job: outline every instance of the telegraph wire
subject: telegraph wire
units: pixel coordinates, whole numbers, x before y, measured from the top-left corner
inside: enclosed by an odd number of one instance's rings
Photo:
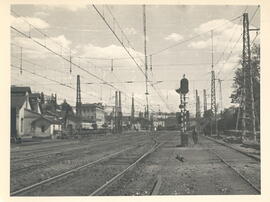
[[[24,69],[24,71],[35,76],[45,79],[58,84],[59,85],[75,90],[76,90],[75,88],[71,86],[64,83],[58,81],[54,79],[49,78],[46,76],[44,76],[40,74]],[[18,69],[19,69],[21,68],[15,65],[11,64],[11,67]],[[96,95],[85,92],[87,94],[96,97],[94,96],[98,97]]]
[[[185,40],[183,40],[179,42],[167,47],[160,50],[154,52],[149,55],[156,55],[167,50],[175,47],[190,41],[200,37],[201,36],[202,36],[210,32],[212,31],[210,30],[215,30],[229,23],[230,22],[232,22],[240,18],[241,17],[243,16],[241,15],[239,16],[238,16],[232,19],[227,22],[222,24],[222,25],[217,26],[213,28],[212,29],[202,33],[194,36]]]
[[[130,57],[134,62],[139,69],[144,75],[146,78],[146,74],[145,73],[141,67],[137,62],[133,56],[131,54],[124,44],[119,37],[112,28],[110,24],[107,21],[104,16],[100,12],[94,4],[92,4],[92,7],[95,9],[98,14],[108,27],[119,42],[128,54]]]
[[[52,53],[58,56],[64,60],[68,62],[72,65],[78,68],[95,78],[99,80],[104,82],[107,85],[115,89],[115,90],[119,90],[118,88],[112,85],[98,76],[81,67],[81,66],[75,63],[69,59],[65,58],[62,54],[60,54],[43,44],[33,38],[32,37],[31,35],[27,35],[27,34],[21,31],[13,26],[10,26],[10,28],[23,36],[30,39],[34,42],[47,50]],[[38,29],[36,29],[40,32],[44,34],[43,35],[49,38],[48,35],[45,34]],[[129,97],[132,97],[125,92],[121,91],[121,92]],[[32,24],[31,26],[34,28],[35,28]],[[24,20],[24,21],[28,22],[25,20]]]
[[[234,49],[239,42],[241,38],[242,34],[241,34],[237,41],[235,43],[233,47],[232,48],[232,49],[225,60],[225,62],[224,62],[222,67],[220,69],[217,75],[217,78],[223,69],[224,67],[224,66],[230,58],[231,57],[234,50]]]
[[[250,24],[252,22],[256,14],[260,7],[260,5],[258,5],[256,11],[255,9],[254,13],[250,19]]]
[[[234,30],[232,34],[230,39],[224,49],[221,55],[217,61],[216,61],[215,65],[216,65],[220,62],[218,61],[222,61],[221,60],[224,56],[226,51],[229,46],[229,45],[231,42],[237,29],[238,25],[236,23],[234,26]]]
[[[140,65],[139,65],[135,59],[131,54],[124,44],[119,37],[112,28],[111,25],[110,25],[102,14],[93,3],[92,6],[95,9],[98,14],[108,27],[119,42],[131,58],[134,62],[138,68],[143,74],[146,79],[147,79],[147,75],[146,74],[142,69]],[[166,101],[164,104],[166,105]],[[155,90],[157,89],[155,88],[154,88]]]
[[[71,61],[60,54],[47,47],[48,46],[44,45],[31,37],[32,36],[29,36],[23,32],[12,26],[10,26],[11,28],[12,29],[19,33],[27,38],[28,38],[32,40],[39,45],[43,47],[49,51],[53,53],[61,58],[66,61],[70,63],[74,66],[75,66],[88,74],[99,80],[104,82],[107,85],[117,90],[119,90],[118,88],[112,85],[106,81],[94,74],[83,68],[77,64],[72,61]],[[131,96],[127,95],[128,94],[122,91],[125,94],[129,97]]]

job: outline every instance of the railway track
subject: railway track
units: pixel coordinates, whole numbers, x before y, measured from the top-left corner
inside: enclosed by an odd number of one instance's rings
[[[15,196],[24,192],[29,191],[39,186],[43,185],[47,183],[53,182],[61,178],[62,177],[66,176],[70,174],[78,171],[82,169],[93,165],[99,162],[107,159],[124,152],[133,148],[131,147],[125,149],[103,157],[91,162],[75,168],[69,170],[58,175],[56,175],[41,181],[25,187],[15,191],[11,192],[10,196]]]
[[[258,193],[260,194],[261,193],[260,189],[253,184],[248,178],[243,175],[228,162],[215,151],[216,150],[210,149],[212,150],[208,149],[209,152],[213,154],[222,162],[228,167],[232,170],[233,170],[234,173],[242,179],[249,185]]]
[[[261,193],[261,191],[259,187],[257,186],[250,180],[249,179],[248,175],[242,174],[237,167],[232,164],[236,161],[237,161],[237,157],[233,158],[234,157],[233,152],[241,155],[246,157],[247,160],[245,161],[249,162],[250,161],[252,163],[257,164],[260,159],[254,157],[249,155],[249,154],[242,151],[240,151],[228,146],[225,144],[219,144],[219,142],[217,142],[211,139],[203,137],[205,139],[212,142],[216,144],[223,145],[223,149],[222,150],[213,148],[213,145],[207,144],[207,148],[205,148],[207,151],[216,157],[225,165],[231,170],[240,178],[254,190],[259,194]],[[226,147],[227,149],[227,150],[225,149]]]
[[[259,161],[260,161],[260,157],[250,154],[234,147],[226,143],[224,143],[220,141],[206,136],[202,136],[202,137],[207,138],[207,139],[212,141],[216,143],[227,147],[232,149],[233,150],[234,150],[247,156],[254,159],[254,160]]]
[[[134,134],[126,134],[124,135],[120,135],[108,136],[96,138],[91,138],[80,139],[76,141],[72,140],[64,142],[58,142],[58,144],[56,144],[56,142],[49,143],[51,142],[43,143],[39,143],[32,145],[30,145],[30,147],[35,146],[39,146],[39,148],[26,149],[24,148],[15,148],[11,149],[11,154],[15,154],[19,152],[19,153],[24,155],[28,153],[36,152],[40,152],[49,151],[54,148],[59,149],[57,148],[67,146],[74,145],[78,144],[82,142],[85,144],[93,142],[104,142],[108,141],[108,137],[110,140],[114,140],[120,137],[123,138],[134,137]],[[145,134],[136,134],[136,136],[142,136]],[[86,140],[87,142],[84,141]],[[41,145],[43,146],[40,146]]]
[[[119,161],[120,159],[120,165],[123,164],[124,166],[126,160],[128,161],[132,160],[136,158],[136,154],[134,157],[127,158],[121,162],[121,158],[119,158],[116,156],[126,153],[131,150],[134,150],[143,145],[135,145],[137,146],[129,147],[126,149],[110,154],[98,159],[80,166],[69,170],[65,172],[48,178],[39,182],[30,185],[11,192],[11,196],[23,195],[28,192],[28,193],[35,189],[37,189],[47,184],[53,184],[58,181],[61,181],[61,179],[69,176],[70,175],[75,175],[80,171],[85,169],[89,169],[91,167],[96,165],[97,164],[108,161],[113,158],[114,158]],[[160,146],[156,143],[154,147],[138,159],[133,164],[129,166],[127,170],[128,170],[135,165],[144,158],[156,149],[156,148]],[[115,178],[119,178],[124,172],[121,174]],[[144,144],[148,144],[150,143],[146,143]]]
[[[53,149],[58,149],[61,147],[68,147],[74,145],[82,145],[80,146],[94,142],[96,143],[100,142],[104,142],[108,141],[108,138],[108,137],[103,137],[101,138],[96,138],[98,139],[91,138],[87,138],[82,140],[82,139],[76,141],[72,141],[63,143],[58,142],[58,144],[52,143],[46,143],[46,145],[41,146],[43,147],[28,149],[17,149],[11,150],[11,154],[15,154],[20,153],[20,155],[25,155],[29,153],[38,152],[43,152],[50,151]],[[118,136],[111,136],[113,137],[109,137],[110,139],[110,140],[114,140],[118,138]],[[38,145],[34,145],[36,146],[40,146],[40,144]],[[83,144],[80,144],[81,143]]]
[[[83,148],[70,150],[73,152],[69,155],[71,156],[64,156],[69,154],[66,154],[71,151],[57,152],[58,153],[53,153],[57,155],[60,154],[59,158],[51,158],[47,160],[44,162],[35,162],[30,165],[17,168],[11,168],[11,174],[14,175],[18,175],[23,173],[24,172],[29,172],[29,170],[37,169],[40,168],[47,167],[51,164],[50,163],[63,161],[64,160],[71,160],[79,156],[81,158],[84,156],[88,155],[88,153],[92,151],[98,152],[100,148],[101,144],[99,144],[94,146]],[[115,142],[114,142],[106,145],[107,149],[109,149],[115,147]],[[141,144],[146,141],[144,140],[140,140],[136,143],[139,144]],[[53,155],[54,154],[49,154],[42,157]],[[30,158],[26,160],[37,159],[35,158]],[[73,157],[72,159],[70,158]]]
[[[93,143],[90,143],[90,145],[83,145],[85,146],[79,145],[78,146],[71,148],[66,148],[66,145],[62,145],[58,147],[56,147],[57,149],[57,151],[46,153],[51,150],[40,150],[41,152],[45,152],[45,154],[36,155],[32,155],[24,158],[11,158],[11,161],[12,163],[24,161],[31,160],[38,158],[61,154],[63,153],[72,151],[73,152],[83,150],[88,148],[92,146]],[[105,141],[98,144],[95,142],[94,141],[94,146],[100,146],[104,144],[105,142]],[[112,144],[113,144],[120,141],[118,140],[117,139],[109,143]],[[142,138],[144,136],[139,136],[134,138],[135,140],[138,139]],[[36,151],[32,151],[33,153],[35,152],[36,154]],[[126,140],[129,141],[131,140]]]
[[[137,164],[162,145],[165,143],[156,143],[152,148],[141,156],[134,162],[126,168],[117,174],[107,181],[106,182],[106,183],[102,185],[94,191],[89,194],[89,196],[95,196],[101,194],[111,185],[119,179],[128,171],[131,169]]]

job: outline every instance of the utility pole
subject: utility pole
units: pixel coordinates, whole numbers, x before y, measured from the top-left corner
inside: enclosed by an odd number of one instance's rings
[[[247,136],[247,132],[248,130],[251,134],[251,138],[255,141],[257,141],[256,137],[255,114],[254,94],[253,91],[253,77],[254,77],[252,68],[250,62],[251,62],[250,43],[249,28],[249,24],[248,13],[244,13],[243,16],[243,61],[242,65],[243,75],[244,78],[242,92],[243,98],[242,103],[243,105],[242,110],[243,108],[242,127],[242,138],[246,138]]]
[[[115,107],[114,114],[115,112],[114,117],[114,132],[117,133],[118,131],[118,91],[115,91]]]
[[[200,118],[200,102],[199,97],[197,89],[195,92],[196,96],[196,118]]]
[[[146,117],[148,121],[149,119],[149,105],[148,94],[149,96],[148,87],[148,73],[147,56],[147,43],[146,26],[146,14],[145,5],[143,5],[143,22],[144,38],[144,47],[145,63],[145,81],[146,89],[145,93],[146,97]]]
[[[77,117],[81,117],[81,104],[82,106],[81,100],[81,96],[80,81],[80,75],[77,75],[77,84],[76,99],[76,113]]]
[[[212,63],[211,68],[212,66],[211,75],[211,113],[212,111],[210,124],[211,130],[211,137],[213,134],[213,130],[212,121],[214,115],[215,130],[215,133],[218,133],[217,124],[217,119],[216,115],[217,111],[216,106],[216,100],[215,83],[215,75],[213,61],[213,30],[211,30],[211,34],[212,48]]]
[[[195,92],[196,92],[196,122],[197,128],[196,126],[197,130],[199,130],[199,126],[200,114],[201,113],[200,110],[200,100],[197,89]]]
[[[121,91],[117,92],[119,93],[119,132],[122,133],[122,113],[121,98]]]

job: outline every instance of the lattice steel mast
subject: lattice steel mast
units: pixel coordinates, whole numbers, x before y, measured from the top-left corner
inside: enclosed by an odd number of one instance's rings
[[[249,25],[248,13],[244,13],[243,16],[243,53],[242,58],[243,56],[242,68],[243,72],[243,76],[242,99],[243,97],[242,106],[243,111],[242,120],[242,137],[246,137],[247,136],[247,132],[248,130],[251,134],[252,139],[256,141],[256,137],[255,118],[255,106],[254,102],[253,83],[253,71],[250,63],[251,59],[250,46]]]
[[[206,89],[204,89],[203,92],[203,101],[204,111],[204,115],[206,113],[207,109],[207,100],[206,93]]]
[[[81,104],[82,106],[81,99],[81,95],[80,80],[80,75],[77,75],[77,84],[76,99],[76,115],[79,117],[81,117]]]
[[[144,39],[144,47],[145,63],[145,81],[146,89],[145,93],[146,97],[146,118],[149,119],[149,105],[148,94],[149,96],[148,87],[148,73],[147,56],[147,43],[146,26],[146,16],[145,5],[143,5],[143,23]]]
[[[211,113],[212,111],[210,124],[211,128],[211,135],[213,134],[213,130],[212,121],[214,115],[215,132],[216,133],[218,132],[217,127],[217,119],[216,112],[217,114],[216,103],[216,99],[215,82],[215,75],[213,61],[213,29],[211,32],[212,49],[212,63],[211,68],[212,66],[211,75]]]

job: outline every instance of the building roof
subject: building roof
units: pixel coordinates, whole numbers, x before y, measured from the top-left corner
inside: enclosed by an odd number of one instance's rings
[[[58,120],[56,120],[52,117],[45,116],[47,117],[42,116],[41,117],[31,122],[33,123],[31,123],[32,125],[35,124],[37,122],[41,121],[45,121],[51,124],[60,124],[62,123]]]
[[[37,115],[41,117],[42,115],[32,110],[26,109],[25,110],[33,114]]]
[[[18,94],[25,95],[27,91],[30,95],[31,93],[31,88],[29,87],[13,86],[11,86],[11,94]]]
[[[11,107],[13,108],[20,109],[22,107],[26,100],[26,96],[21,95],[17,95],[11,94]]]

